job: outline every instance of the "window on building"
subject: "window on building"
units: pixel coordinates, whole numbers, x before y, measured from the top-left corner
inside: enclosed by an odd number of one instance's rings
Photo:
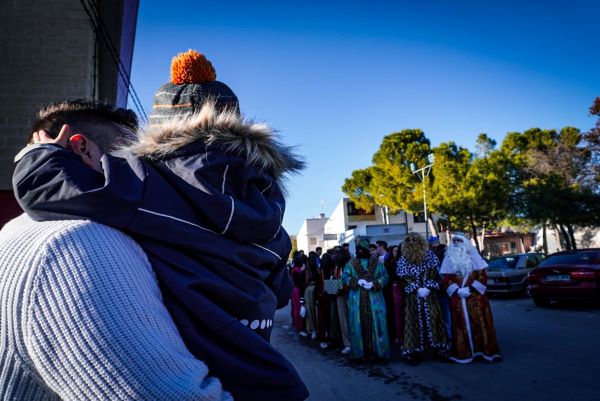
[[[348,222],[364,221],[368,221],[375,220],[375,215],[374,209],[369,212],[361,208],[356,207],[353,202],[348,202],[346,206],[347,208]]]
[[[413,214],[414,223],[424,223],[425,221],[424,213],[417,213]]]
[[[310,237],[309,240],[309,245],[316,245],[317,243],[317,239],[314,237]]]

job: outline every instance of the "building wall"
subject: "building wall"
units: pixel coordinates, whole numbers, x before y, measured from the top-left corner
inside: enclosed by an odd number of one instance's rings
[[[514,233],[506,232],[508,233],[494,234],[485,237],[484,250],[483,254],[487,257],[499,256],[499,255],[530,252],[535,245],[535,233]]]
[[[384,224],[384,210],[380,207],[376,207],[372,217],[361,216],[361,218],[353,218],[348,215],[347,203],[350,202],[348,198],[342,198],[331,215],[324,228],[324,234],[328,239],[324,241],[323,249],[327,249],[345,242],[351,242],[358,236],[368,236],[369,231],[368,227],[380,226]],[[402,231],[414,231],[425,235],[425,223],[415,222],[412,214],[404,212],[396,214],[389,214],[389,221],[390,225],[402,225]],[[383,234],[374,236],[374,240],[379,239],[383,239],[394,244],[400,242],[404,235],[394,234]],[[335,234],[336,239],[332,239]],[[399,231],[395,229],[391,231]]]
[[[345,204],[342,199],[338,204],[330,216],[324,227],[324,233],[337,234],[347,231],[346,222]]]
[[[15,154],[24,146],[29,135],[33,116],[40,107],[51,102],[67,99],[90,98],[93,90],[94,44],[95,39],[88,18],[79,1],[67,0],[26,0],[2,1],[0,16],[0,115],[0,190],[11,190],[12,161]]]
[[[324,232],[324,227],[328,219],[323,216],[321,218],[315,219],[306,219],[303,224],[297,235],[297,250],[303,250],[307,253],[314,250],[318,247],[324,248],[323,236]]]
[[[27,142],[35,114],[40,108],[53,102],[78,99],[99,100],[116,103],[123,108],[127,103],[126,92],[117,97],[117,86],[127,88],[128,84],[120,81],[115,59],[122,58],[121,69],[127,76],[130,72],[138,4],[138,0],[104,0],[97,2],[106,35],[121,53],[115,56],[104,41],[96,37],[89,17],[80,1],[72,0],[2,0],[0,7],[0,226],[20,212],[12,191],[11,181],[14,156]]]

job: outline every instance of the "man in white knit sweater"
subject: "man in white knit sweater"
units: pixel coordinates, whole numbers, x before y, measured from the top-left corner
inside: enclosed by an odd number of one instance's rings
[[[6,224],[0,233],[0,400],[232,400],[231,396],[222,390],[219,380],[209,377],[206,365],[192,356],[185,346],[164,304],[152,269],[142,249],[131,239],[120,231],[89,221],[60,221],[36,222],[23,215]]]

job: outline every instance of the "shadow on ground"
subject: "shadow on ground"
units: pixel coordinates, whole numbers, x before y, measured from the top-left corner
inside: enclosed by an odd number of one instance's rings
[[[407,397],[414,400],[448,401],[463,400],[464,396],[457,394],[445,395],[437,385],[420,383],[418,379],[398,368],[401,359],[400,350],[397,345],[392,345],[390,361],[395,362],[354,361],[340,353],[340,347],[329,348],[324,350],[319,348],[318,343],[307,338],[298,337],[289,325],[283,324],[278,339],[281,344],[300,345],[314,350],[320,353],[323,360],[344,369],[350,370],[358,374],[363,375],[371,380],[376,380],[387,386],[397,386],[398,390],[395,395]],[[436,361],[426,361],[423,363],[441,363]]]

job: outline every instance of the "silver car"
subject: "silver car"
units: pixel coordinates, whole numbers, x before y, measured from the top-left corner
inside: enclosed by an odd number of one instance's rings
[[[527,294],[528,288],[527,276],[529,272],[533,270],[544,259],[544,255],[539,253],[526,253],[522,254],[517,254],[505,255],[493,258],[489,263],[487,270],[488,279],[487,292],[492,293],[520,293]]]

